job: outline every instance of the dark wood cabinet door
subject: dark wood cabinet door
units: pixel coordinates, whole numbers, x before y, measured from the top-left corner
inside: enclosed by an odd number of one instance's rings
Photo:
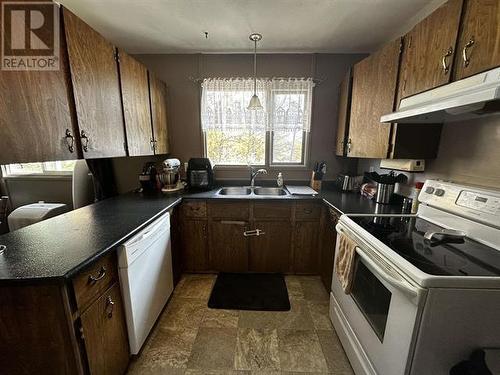
[[[500,0],[467,0],[465,4],[464,14],[462,22],[462,26],[457,49],[455,71],[455,80],[460,79],[500,66]]]
[[[154,154],[149,92],[148,73],[145,66],[124,51],[120,49],[119,54],[120,79],[126,134],[128,152],[129,156],[133,156],[150,155]]]
[[[96,158],[126,156],[125,143],[125,136],[118,70],[115,52],[115,47],[79,18],[64,7],[63,12],[63,18],[71,71],[71,77],[84,158]]]
[[[317,221],[305,221],[303,222],[296,222],[294,236],[294,246],[293,250],[294,254],[294,272],[301,274],[318,274],[319,253],[320,255],[318,237],[319,239],[319,225]]]
[[[127,368],[129,359],[129,349],[125,319],[122,301],[120,293],[119,284],[116,283],[109,289],[97,300],[81,315],[81,320],[85,346],[89,365],[90,373],[98,375],[110,375],[123,374]]]
[[[260,229],[265,233],[255,237],[251,237],[251,243],[249,253],[249,271],[254,272],[290,272],[290,266],[291,246],[292,230],[292,226],[291,222],[284,220],[278,221],[255,221],[254,225],[255,229]]]
[[[205,271],[209,270],[208,255],[208,234],[207,236],[208,225],[206,220],[193,220],[185,219],[181,221],[180,236],[180,240],[182,244],[182,252],[181,256],[182,262],[182,267],[184,271],[191,272]]]
[[[0,164],[75,159],[80,157],[77,146],[72,138],[77,130],[75,113],[72,98],[68,59],[61,27],[60,40],[60,54],[59,59],[60,69],[55,71],[14,71],[0,70],[0,138],[2,145],[0,149]],[[70,147],[73,142],[72,152]]]
[[[401,40],[397,39],[389,43],[379,50],[355,65],[353,71],[353,81],[351,111],[347,149],[347,156],[352,157],[379,158],[386,158],[388,153],[391,124],[380,123],[380,117],[393,111],[397,80]]]
[[[348,72],[342,81],[339,87],[339,96],[338,119],[336,139],[336,155],[341,156],[346,156],[346,145],[347,139],[350,114],[352,81],[351,68]]]
[[[212,220],[209,225],[209,259],[212,270],[226,272],[246,272],[248,269],[249,244],[248,237],[244,237],[244,233],[248,228],[248,222],[244,221],[222,220]]]
[[[337,234],[335,227],[338,221],[339,216],[334,210],[323,207],[321,222],[321,244],[320,267],[319,265],[321,279],[326,289],[330,291],[333,272],[333,267]]]
[[[404,48],[400,73],[399,98],[403,98],[443,85],[450,82],[453,60],[456,53],[456,44],[459,27],[463,0],[449,0],[411,30],[404,38]]]
[[[152,121],[155,144],[155,154],[165,154],[169,152],[169,145],[167,121],[167,91],[166,84],[160,80],[156,78],[152,72],[149,72],[150,92],[152,116]]]

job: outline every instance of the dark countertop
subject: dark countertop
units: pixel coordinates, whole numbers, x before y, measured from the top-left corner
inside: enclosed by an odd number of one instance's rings
[[[44,280],[63,280],[72,276],[84,267],[131,237],[168,210],[180,203],[182,199],[217,199],[300,200],[321,200],[341,213],[352,214],[374,214],[378,208],[374,202],[357,194],[326,190],[314,197],[305,196],[264,197],[260,196],[240,197],[223,197],[216,195],[217,189],[207,192],[170,195],[157,194],[147,195],[140,193],[128,193],[96,203],[0,236],[0,245],[4,245],[8,248],[0,255],[0,282]],[[398,212],[398,208],[392,207],[389,212]]]
[[[9,281],[59,279],[70,277],[84,267],[135,234],[169,209],[180,203],[182,199],[181,195],[171,196],[161,195],[148,196],[138,193],[128,193],[93,204],[20,229],[0,236],[0,244],[8,247],[0,256],[0,281]]]

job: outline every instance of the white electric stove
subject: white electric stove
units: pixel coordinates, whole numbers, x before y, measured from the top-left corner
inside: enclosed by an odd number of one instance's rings
[[[419,196],[420,205],[417,215],[342,215],[337,226],[337,232],[346,234],[357,243],[357,263],[352,293],[345,295],[334,273],[331,293],[330,316],[353,367],[357,375],[364,374],[393,375],[449,374],[451,367],[469,356],[472,351],[479,348],[500,348],[500,192],[433,180],[427,180]]]

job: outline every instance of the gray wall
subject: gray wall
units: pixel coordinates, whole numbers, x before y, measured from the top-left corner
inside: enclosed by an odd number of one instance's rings
[[[247,54],[176,54],[171,55],[137,55],[136,57],[144,63],[168,84],[168,108],[171,155],[185,162],[191,157],[200,157],[203,153],[203,143],[200,125],[200,84],[193,79],[207,77],[248,77],[253,75],[252,56]],[[312,121],[310,160],[309,169],[291,168],[279,168],[284,172],[285,180],[302,180],[310,178],[310,166],[318,160],[326,160],[329,168],[326,178],[333,179],[338,172],[356,169],[356,161],[339,158],[334,155],[335,136],[337,124],[338,87],[349,66],[362,59],[366,55],[328,54],[258,54],[258,75],[265,77],[314,77],[323,81],[314,89]],[[239,168],[216,170],[216,179],[248,178],[248,170]],[[272,170],[266,178],[275,179],[277,170]]]
[[[500,115],[456,123],[449,123],[444,125],[437,159],[426,161],[426,173],[410,174],[410,182],[417,181],[423,181],[427,178],[437,178],[455,181],[455,182],[496,188],[500,188]],[[381,159],[361,159],[359,165],[359,172],[369,170],[370,166],[378,167]]]

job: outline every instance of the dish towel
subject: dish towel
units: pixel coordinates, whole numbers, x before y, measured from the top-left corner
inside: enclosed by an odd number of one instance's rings
[[[343,289],[345,294],[350,294],[354,277],[356,264],[355,260],[356,256],[356,248],[357,244],[352,239],[345,235],[346,234],[341,233],[339,237],[340,241],[338,248],[338,253],[335,259],[335,271],[338,278]]]

